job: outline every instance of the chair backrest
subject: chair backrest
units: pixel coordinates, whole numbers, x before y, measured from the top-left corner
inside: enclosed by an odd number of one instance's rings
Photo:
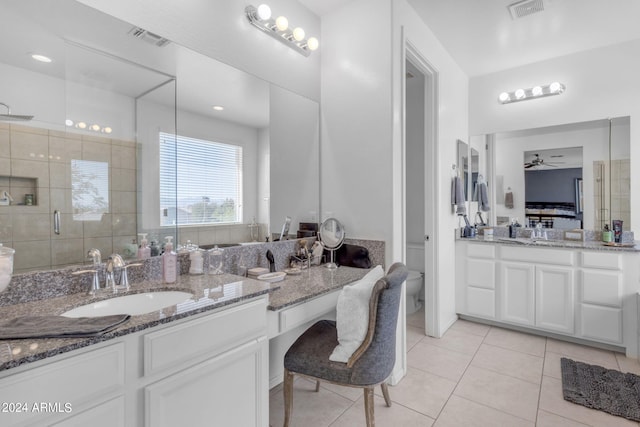
[[[354,353],[347,364],[352,370],[351,383],[355,385],[363,385],[376,384],[385,380],[390,374],[395,363],[396,341],[396,330],[401,292],[401,285],[406,280],[408,273],[407,267],[401,263],[395,263],[389,269],[387,275],[380,279],[373,288],[369,308],[369,323],[368,330],[363,343]]]

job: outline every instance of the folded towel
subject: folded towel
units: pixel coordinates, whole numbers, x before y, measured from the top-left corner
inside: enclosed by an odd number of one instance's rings
[[[90,337],[102,335],[129,319],[131,315],[125,314],[120,315],[115,315],[92,317],[69,318],[62,316],[25,316],[12,319],[0,325],[0,339],[48,338],[63,338]]]
[[[486,212],[490,210],[488,195],[487,186],[485,182],[478,182],[475,189],[474,196],[474,200],[478,201],[478,207],[480,211]]]
[[[511,192],[507,192],[505,195],[505,207],[511,209],[515,208],[514,207],[514,202],[513,193]]]
[[[461,178],[457,176],[453,179],[452,184],[451,193],[452,201],[452,205],[456,206],[456,212],[458,215],[462,215],[466,214],[466,209],[464,193],[464,187]]]

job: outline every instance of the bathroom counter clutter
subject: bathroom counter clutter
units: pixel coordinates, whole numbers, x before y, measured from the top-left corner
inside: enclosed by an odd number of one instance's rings
[[[144,314],[131,316],[129,320],[102,335],[82,338],[51,338],[0,340],[0,371],[8,369],[108,340],[219,308],[255,298],[277,289],[278,285],[229,274],[200,276],[180,275],[176,283],[167,285],[158,280],[151,280],[133,284],[129,292],[121,292],[116,295],[104,289],[97,297],[88,296],[85,292],[0,307],[0,323],[22,316],[40,316],[59,315],[79,306],[119,296],[140,293],[164,291],[180,291],[189,293],[194,296],[180,303]]]

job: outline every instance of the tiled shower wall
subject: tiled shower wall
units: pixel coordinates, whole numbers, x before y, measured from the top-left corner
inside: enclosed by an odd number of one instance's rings
[[[627,231],[631,229],[630,218],[630,159],[610,160],[610,172],[607,166],[607,162],[601,161],[594,161],[594,189],[595,225],[596,229],[602,229],[605,224],[612,226],[610,220],[617,219],[623,220],[623,230]]]
[[[84,262],[89,248],[98,248],[105,257],[114,252],[122,252],[122,248],[136,238],[136,142],[118,140],[99,136],[85,135],[11,124],[0,124],[0,198],[4,189],[13,196],[14,202],[9,206],[0,206],[0,242],[15,249],[14,270],[18,272],[56,267]],[[72,160],[86,160],[108,163],[109,196],[107,212],[100,215],[99,219],[91,221],[74,219],[74,211],[72,195]],[[53,215],[57,209],[60,213],[60,234],[54,234]],[[23,206],[25,193],[35,194],[35,206]]]

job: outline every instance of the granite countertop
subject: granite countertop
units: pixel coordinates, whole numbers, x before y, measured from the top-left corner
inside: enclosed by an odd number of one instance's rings
[[[636,241],[619,244],[606,244],[600,241],[591,240],[587,241],[551,240],[540,240],[534,241],[529,238],[519,238],[495,237],[491,240],[484,240],[481,236],[474,238],[461,238],[460,241],[469,241],[490,244],[503,244],[517,246],[540,247],[548,247],[572,249],[579,249],[603,251],[638,252],[640,252],[640,242]]]
[[[132,284],[129,292],[121,292],[115,295],[110,291],[103,291],[96,297],[88,296],[85,292],[0,307],[0,319],[5,320],[21,316],[58,315],[78,306],[116,296],[153,291],[170,290],[187,291],[195,296],[182,303],[146,314],[133,316],[126,322],[109,332],[97,337],[83,338],[49,338],[6,340],[0,340],[0,370],[8,369],[121,336],[218,308],[269,293],[279,288],[279,283],[274,284],[229,274],[201,276],[180,275],[176,284],[164,284],[157,280],[150,280]]]
[[[370,269],[365,269],[342,266],[336,269],[331,270],[323,266],[314,266],[307,270],[303,270],[299,275],[287,275],[284,280],[276,283],[281,286],[270,294],[268,309],[275,311],[308,300],[341,288],[346,285],[362,278]]]

